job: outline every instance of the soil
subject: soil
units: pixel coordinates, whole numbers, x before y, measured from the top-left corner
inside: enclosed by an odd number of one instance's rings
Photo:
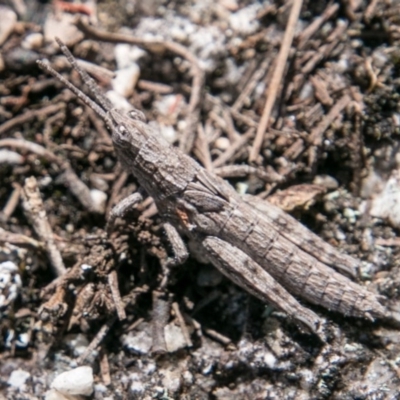
[[[77,87],[84,88],[76,72],[72,71],[53,38],[59,37],[120,108],[138,107],[166,139],[230,182],[238,191],[271,201],[288,212],[332,245],[364,262],[358,282],[383,296],[390,308],[399,309],[400,266],[398,205],[400,193],[398,144],[400,135],[399,78],[400,6],[394,2],[362,1],[342,2],[304,2],[298,19],[291,21],[291,2],[271,1],[120,1],[78,2],[14,1],[1,6],[0,56],[0,399],[43,399],[57,375],[81,365],[91,366],[94,374],[94,399],[400,399],[400,334],[398,327],[378,321],[359,320],[309,306],[327,321],[330,333],[326,344],[299,327],[283,313],[260,302],[224,278],[188,243],[191,255],[185,263],[166,272],[163,262],[172,252],[152,199],[147,197],[116,224],[111,233],[106,231],[107,217],[114,204],[140,189],[135,178],[122,170],[103,122],[68,90],[36,65],[38,59],[48,59],[52,66]],[[295,35],[277,83],[273,79],[285,33],[292,27]],[[254,143],[268,97],[275,97],[267,129],[258,148]],[[168,279],[165,291],[158,291],[161,280]]]

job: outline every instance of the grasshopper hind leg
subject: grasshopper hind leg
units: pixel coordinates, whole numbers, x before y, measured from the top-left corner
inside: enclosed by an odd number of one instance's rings
[[[208,236],[199,243],[206,253],[209,260],[221,273],[245,290],[261,300],[269,303],[286,313],[292,318],[310,331],[314,333],[324,342],[323,328],[325,325],[324,320],[319,317],[312,311],[304,307],[277,282],[264,269],[241,250],[216,237]]]

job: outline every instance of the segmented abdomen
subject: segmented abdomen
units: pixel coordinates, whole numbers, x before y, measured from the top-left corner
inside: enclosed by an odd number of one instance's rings
[[[315,257],[304,251],[280,233],[279,226],[275,226],[271,221],[246,203],[239,202],[218,213],[209,213],[212,219],[216,218],[221,229],[217,234],[220,238],[238,247],[256,261],[290,292],[314,304],[322,306],[330,310],[337,311],[345,315],[370,318],[375,317],[381,318],[385,316],[385,309],[378,301],[377,296],[321,262]]]

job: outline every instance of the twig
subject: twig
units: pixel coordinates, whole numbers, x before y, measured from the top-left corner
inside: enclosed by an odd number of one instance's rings
[[[324,132],[327,130],[330,125],[350,102],[351,98],[346,94],[333,106],[329,112],[317,126],[317,127],[313,129],[309,136],[308,141],[311,145],[309,152],[309,165],[311,165],[315,162],[316,152],[317,147],[321,146]]]
[[[0,228],[0,243],[8,243],[12,244],[16,246],[25,247],[31,247],[37,249],[43,249],[44,247],[44,243],[35,240],[29,237],[22,234],[19,234],[7,231]]]
[[[298,20],[303,1],[301,0],[294,0],[284,36],[282,42],[281,48],[277,59],[275,69],[268,90],[267,98],[264,109],[257,131],[253,146],[250,152],[249,159],[250,163],[254,162],[259,154],[263,141],[266,130],[268,126],[270,117],[284,72],[284,68],[289,54],[295,30],[295,26]]]
[[[301,33],[298,37],[298,50],[302,50],[304,48],[308,41],[321,26],[328,20],[338,11],[340,6],[337,2],[327,7],[323,13],[323,14],[318,17],[305,29]]]
[[[153,92],[159,94],[163,94],[163,95],[172,93],[174,92],[174,88],[173,87],[169,85],[156,82],[154,82],[142,79],[139,79],[138,84],[137,82],[137,87],[142,90],[147,91]]]
[[[250,96],[265,73],[272,59],[267,57],[261,64],[254,73],[249,81],[232,106],[232,110],[238,111],[242,108],[243,104]]]
[[[228,345],[231,344],[231,340],[227,337],[219,333],[212,329],[204,329],[204,333],[216,340],[224,345]]]
[[[118,196],[120,191],[125,184],[128,178],[128,174],[124,171],[121,171],[120,165],[118,165],[118,167],[115,172],[116,176],[118,176],[117,180],[114,183],[111,190],[111,194],[106,208],[106,215],[109,215],[112,208],[116,203],[117,202],[116,200]]]
[[[35,143],[21,139],[4,139],[0,140],[0,147],[10,147],[28,151],[46,159],[58,165],[58,167],[64,171],[62,175],[60,175],[61,180],[69,189],[86,209],[91,212],[102,213],[104,211],[101,205],[94,203],[90,193],[90,189],[82,182],[70,166],[69,162],[55,155],[54,153]]]
[[[279,174],[270,166],[267,167],[266,170],[263,168],[259,168],[247,165],[229,165],[214,169],[214,173],[223,178],[244,177],[248,175],[254,175],[263,180],[267,182],[282,182],[283,177]]]
[[[226,164],[227,161],[231,159],[233,155],[247,143],[253,137],[254,133],[254,129],[250,128],[247,132],[239,137],[240,138],[233,143],[232,143],[230,147],[216,159],[213,162],[213,164],[214,168],[219,167],[225,164]]]
[[[57,103],[59,104],[54,104],[50,105],[38,110],[32,111],[28,111],[23,114],[16,117],[0,125],[0,136],[6,133],[8,133],[14,128],[25,123],[30,121],[35,118],[39,118],[44,117],[50,114],[53,114],[64,108],[65,108],[65,104],[61,103]]]
[[[11,194],[6,204],[0,214],[0,220],[4,222],[7,222],[10,217],[13,213],[18,204],[22,188],[19,184],[14,183],[13,185],[14,189]]]
[[[152,337],[153,341],[152,350],[152,354],[157,355],[161,355],[166,353],[167,349],[165,340],[164,329],[168,322],[170,310],[170,303],[169,299],[165,299],[165,294],[157,291],[153,291],[152,324]]]
[[[85,361],[90,354],[94,351],[103,340],[105,338],[112,326],[115,322],[117,320],[117,316],[113,316],[103,325],[84,352],[77,360],[77,364],[80,365],[85,362]]]
[[[366,22],[370,22],[374,16],[376,12],[376,8],[379,3],[379,0],[371,0],[370,3],[366,9],[364,13],[364,18]]]
[[[191,347],[194,345],[193,344],[190,338],[190,335],[183,317],[180,311],[179,306],[175,301],[172,305],[172,308],[178,320],[184,337],[186,342],[187,347]]]
[[[110,366],[109,363],[108,359],[107,352],[103,350],[103,347],[101,350],[100,356],[100,360],[99,364],[101,373],[102,380],[104,385],[107,386],[111,384]]]
[[[23,207],[26,214],[30,220],[36,233],[45,244],[48,256],[54,272],[57,277],[65,274],[66,270],[60,253],[54,242],[54,235],[48,221],[47,217],[37,184],[36,180],[33,176],[25,180],[25,184],[22,191],[23,203]]]
[[[118,285],[118,281],[117,272],[113,269],[108,275],[108,281],[112,296],[119,320],[122,321],[126,319],[126,315],[123,302],[122,301]]]
[[[23,139],[18,139],[8,138],[0,140],[0,147],[9,147],[27,151],[35,154],[57,164],[58,166],[62,166],[63,164],[62,160],[56,156],[52,152],[37,144]]]
[[[204,166],[207,171],[212,171],[213,167],[210,152],[206,134],[202,125],[199,123],[197,131],[198,132],[194,150],[195,154]]]

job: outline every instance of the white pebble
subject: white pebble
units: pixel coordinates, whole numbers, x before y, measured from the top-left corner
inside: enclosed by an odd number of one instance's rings
[[[93,371],[91,367],[87,366],[82,366],[62,373],[55,378],[51,385],[51,388],[55,389],[64,395],[75,395],[90,396],[93,391]]]
[[[0,45],[2,45],[7,39],[13,30],[17,20],[17,14],[8,7],[4,6],[0,6],[1,21],[0,28]]]
[[[168,143],[173,144],[176,140],[177,138],[177,134],[173,126],[169,125],[160,124],[159,126],[159,130],[161,134],[168,142]]]
[[[172,323],[171,323],[164,327],[164,333],[166,345],[168,352],[174,352],[180,349],[185,348],[187,344],[186,343],[185,338],[180,327],[179,327]]]
[[[43,46],[43,42],[44,38],[42,34],[40,33],[32,33],[25,37],[25,38],[21,44],[23,48],[30,50],[39,49]]]
[[[346,236],[344,232],[338,229],[335,234],[337,240],[344,241],[346,240]]]
[[[10,261],[7,261],[0,263],[0,307],[6,306],[17,298],[19,292],[22,285],[21,277],[18,272],[18,266],[14,263]]]
[[[164,388],[170,393],[175,393],[180,389],[181,383],[181,375],[179,370],[177,369],[162,369],[160,372],[163,377],[161,381]]]
[[[146,54],[146,52],[138,47],[127,44],[118,44],[115,46],[114,53],[118,69],[123,69],[128,67],[134,62],[138,61],[142,56]]]
[[[30,335],[27,333],[22,333],[17,336],[16,345],[21,348],[23,348],[27,347],[29,343]]]
[[[229,21],[230,26],[235,32],[244,36],[250,35],[256,31],[259,27],[259,22],[256,17],[257,13],[260,8],[260,4],[254,4],[247,7],[245,7],[240,10],[236,12],[231,14]]]
[[[23,164],[24,162],[24,158],[19,153],[9,150],[5,149],[1,149],[0,152],[0,164],[19,165]]]
[[[146,324],[146,326],[142,326],[142,325],[146,323],[141,323],[141,330],[138,332],[131,332],[128,334],[122,336],[122,341],[123,345],[127,347],[130,350],[140,354],[146,354],[150,351],[152,344],[152,338],[150,334],[151,328],[149,324]]]
[[[376,195],[372,202],[372,205],[370,211],[370,215],[374,217],[388,220],[390,224],[396,228],[400,227],[400,170],[394,170],[382,191]]]
[[[47,391],[45,395],[45,400],[73,400],[78,399],[75,397],[67,397],[62,394],[56,390],[54,389],[50,389],[52,390]]]
[[[112,82],[112,86],[113,90],[122,96],[126,98],[131,96],[139,78],[140,72],[139,66],[135,63],[123,69],[117,70],[115,74],[115,77]]]
[[[23,385],[24,385],[27,380],[30,376],[30,373],[26,371],[20,369],[16,369],[18,370],[15,370],[11,373],[7,382],[10,386],[17,388],[19,388]]]
[[[216,139],[214,143],[214,147],[218,149],[223,151],[227,150],[230,146],[231,145],[230,140],[226,137],[220,137]]]
[[[113,106],[122,112],[127,112],[132,110],[133,108],[131,104],[127,101],[125,97],[115,91],[115,90],[111,90],[107,92],[107,96],[108,98],[111,102]]]
[[[93,202],[94,208],[100,212],[104,212],[105,210],[107,198],[107,194],[104,192],[96,189],[92,189],[91,191],[90,189],[90,195]]]
[[[244,182],[238,182],[236,185],[236,191],[241,195],[245,195],[247,192],[248,188],[248,184]]]

